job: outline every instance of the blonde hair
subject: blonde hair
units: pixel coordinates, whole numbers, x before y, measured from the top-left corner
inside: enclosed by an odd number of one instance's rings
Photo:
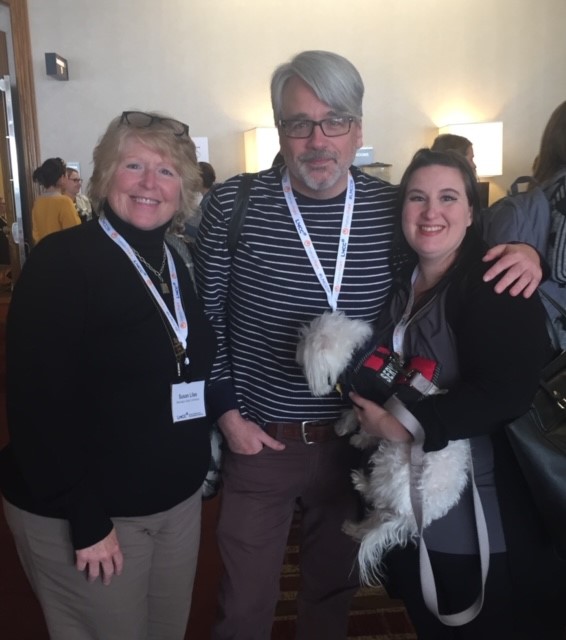
[[[142,127],[131,126],[120,116],[113,119],[93,151],[93,171],[88,187],[88,195],[95,211],[100,212],[108,193],[110,184],[119,164],[126,141],[137,140],[153,151],[169,158],[180,176],[181,180],[180,210],[176,213],[173,219],[179,226],[183,225],[186,219],[194,215],[197,210],[196,194],[201,184],[201,174],[197,163],[196,148],[189,135],[176,135],[168,125],[159,120],[169,117],[157,112],[146,112],[148,116],[156,117],[150,126]]]

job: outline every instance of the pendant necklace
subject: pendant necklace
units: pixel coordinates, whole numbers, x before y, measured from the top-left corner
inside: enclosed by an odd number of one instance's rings
[[[165,248],[165,245],[163,245],[163,257],[160,269],[157,270],[142,257],[139,252],[132,248],[134,253],[140,262],[156,276],[159,280],[159,285],[160,289],[163,294],[169,294],[170,290],[168,285],[163,278],[163,274],[165,267],[167,259]]]

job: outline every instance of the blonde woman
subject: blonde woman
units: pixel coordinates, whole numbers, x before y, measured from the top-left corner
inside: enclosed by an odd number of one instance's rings
[[[157,113],[126,112],[112,121],[95,150],[90,193],[100,218],[46,238],[33,251],[14,290],[8,323],[8,393],[10,442],[0,458],[0,473],[5,512],[28,577],[43,607],[51,640],[147,640],[183,640],[187,623],[200,537],[201,487],[209,465],[210,445],[205,390],[215,352],[215,333],[202,311],[183,259],[164,242],[170,225],[193,209],[200,178],[195,149],[185,124]]]

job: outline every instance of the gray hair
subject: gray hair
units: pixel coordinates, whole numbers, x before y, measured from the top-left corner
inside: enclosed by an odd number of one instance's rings
[[[354,65],[345,58],[332,52],[312,50],[297,54],[292,60],[277,67],[272,76],[271,85],[271,96],[274,118],[276,125],[282,118],[282,96],[287,81],[293,77],[299,77],[311,88],[319,100],[330,106],[340,114],[346,114],[362,118],[362,103],[364,91],[364,85],[361,77]]]

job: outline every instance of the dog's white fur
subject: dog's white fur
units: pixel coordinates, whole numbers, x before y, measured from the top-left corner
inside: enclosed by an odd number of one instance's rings
[[[311,392],[316,396],[324,396],[333,391],[340,374],[346,367],[354,352],[368,340],[372,332],[371,328],[365,321],[347,318],[342,312],[327,312],[311,321],[310,325],[300,328],[299,335],[300,339],[297,351],[297,362],[304,370]]]
[[[373,511],[360,523],[346,522],[343,530],[361,543],[358,555],[361,579],[370,585],[380,580],[382,558],[393,546],[403,546],[417,538],[418,532],[410,498],[410,445],[382,440],[370,458],[372,469],[368,475],[356,470],[352,475],[355,488],[361,493],[368,504],[372,505]],[[470,457],[468,440],[451,441],[444,449],[426,454],[423,471],[418,485],[422,495],[423,527],[427,526],[433,521],[445,515],[458,501],[467,483]]]
[[[410,500],[410,445],[382,440],[363,432],[352,436],[351,443],[361,449],[377,447],[370,459],[371,469],[368,475],[360,471],[353,471],[352,476],[355,487],[373,509],[361,523],[346,522],[343,530],[361,543],[358,556],[361,579],[368,584],[376,583],[382,574],[381,563],[385,553],[395,546],[403,546],[416,539],[418,532]],[[367,341],[372,331],[370,325],[362,320],[350,319],[340,312],[327,312],[301,329],[296,361],[302,366],[312,393],[318,396],[328,394],[334,389],[340,374],[349,363],[353,353]],[[424,454],[424,465],[418,486],[421,491],[424,526],[445,515],[458,501],[468,481],[471,456],[468,440],[451,441],[443,450]],[[341,435],[354,432],[358,424],[353,410],[346,410],[336,425],[336,431]]]

